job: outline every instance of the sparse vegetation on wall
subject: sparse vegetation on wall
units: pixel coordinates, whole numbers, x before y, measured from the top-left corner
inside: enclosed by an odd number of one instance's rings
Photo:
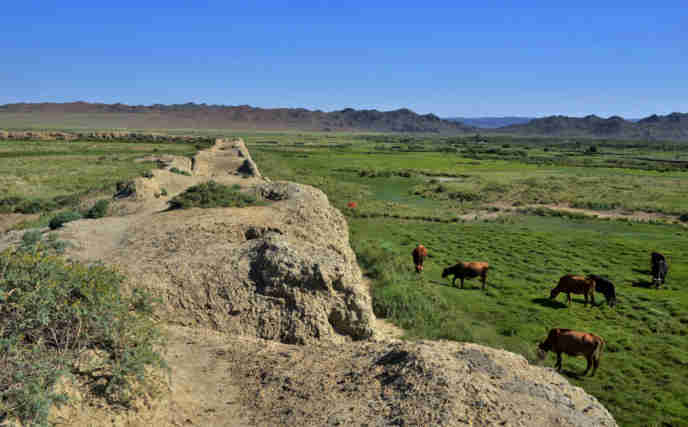
[[[222,207],[242,207],[257,203],[257,200],[254,196],[240,192],[240,187],[237,185],[230,187],[213,181],[209,181],[204,183],[190,187],[184,192],[172,198],[169,202],[171,210],[178,209],[185,209],[195,207],[207,208]]]
[[[0,420],[17,420],[26,425],[47,425],[50,408],[67,400],[68,396],[54,389],[59,381],[71,378],[86,385],[85,390],[95,398],[103,399],[110,404],[127,406],[138,397],[156,392],[155,374],[151,376],[150,368],[162,368],[165,364],[156,349],[163,341],[161,334],[151,318],[152,300],[148,294],[136,290],[131,296],[123,296],[120,287],[123,277],[112,269],[99,265],[88,266],[64,260],[45,251],[35,235],[25,236],[26,245],[17,251],[6,250],[0,253],[0,330]]]

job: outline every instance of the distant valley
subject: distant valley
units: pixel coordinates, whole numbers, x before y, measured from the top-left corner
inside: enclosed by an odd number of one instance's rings
[[[497,128],[511,125],[524,124],[534,119],[531,117],[522,117],[509,116],[505,117],[477,117],[473,118],[461,117],[448,118],[445,120],[448,120],[462,123],[466,125],[478,128]]]

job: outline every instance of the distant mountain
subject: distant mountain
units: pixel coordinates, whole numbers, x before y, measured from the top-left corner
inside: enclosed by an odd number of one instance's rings
[[[234,129],[332,131],[412,132],[421,133],[460,134],[468,132],[475,132],[475,128],[459,123],[441,119],[433,114],[420,115],[406,108],[384,112],[373,110],[356,110],[351,108],[330,112],[315,111],[299,108],[277,108],[269,109],[257,108],[246,105],[236,106],[212,105],[189,103],[185,104],[137,106],[80,102],[66,103],[21,103],[0,105],[0,128],[37,127],[83,128],[174,129],[188,128],[197,129]]]
[[[468,118],[464,117],[446,118],[448,120],[462,123],[466,125],[481,128],[497,128],[517,124],[524,124],[534,119],[535,118],[507,116],[508,117],[486,117]]]
[[[613,116],[606,119],[593,115],[589,115],[582,118],[569,117],[560,115],[534,119],[527,123],[507,126],[496,129],[493,131],[521,135],[532,135],[566,137],[600,137],[620,139],[667,140],[679,140],[688,141],[688,113],[672,113],[665,116],[652,115],[646,118],[635,120],[627,120],[617,116]]]

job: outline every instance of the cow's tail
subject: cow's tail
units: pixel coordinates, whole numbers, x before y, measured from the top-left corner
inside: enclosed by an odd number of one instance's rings
[[[599,363],[600,358],[604,348],[605,344],[604,340],[600,337],[597,337],[598,339],[596,343],[595,348],[593,354],[593,360],[597,363]]]

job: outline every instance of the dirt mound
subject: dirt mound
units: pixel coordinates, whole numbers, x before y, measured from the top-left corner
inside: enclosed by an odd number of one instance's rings
[[[255,343],[245,342],[217,353],[219,358],[230,359],[244,379],[241,394],[243,404],[253,409],[251,420],[254,425],[388,425],[417,425],[450,426],[473,425],[554,426],[616,426],[612,417],[598,401],[550,370],[530,366],[524,358],[511,353],[468,343],[440,342],[409,343],[400,341],[366,342],[310,349],[296,346],[274,345],[260,355],[262,360],[251,357]]]
[[[129,237],[110,259],[128,269],[132,287],[140,286],[150,289],[165,301],[160,315],[169,321],[186,325],[201,325],[234,334],[249,335],[291,343],[306,343],[324,340],[341,341],[351,338],[360,339],[371,336],[374,318],[369,297],[361,280],[361,274],[348,241],[348,227],[342,214],[332,207],[323,193],[311,187],[285,183],[267,183],[259,186],[258,193],[280,194],[283,199],[268,205],[245,208],[213,209],[157,213],[154,223],[144,222],[127,231]]]

